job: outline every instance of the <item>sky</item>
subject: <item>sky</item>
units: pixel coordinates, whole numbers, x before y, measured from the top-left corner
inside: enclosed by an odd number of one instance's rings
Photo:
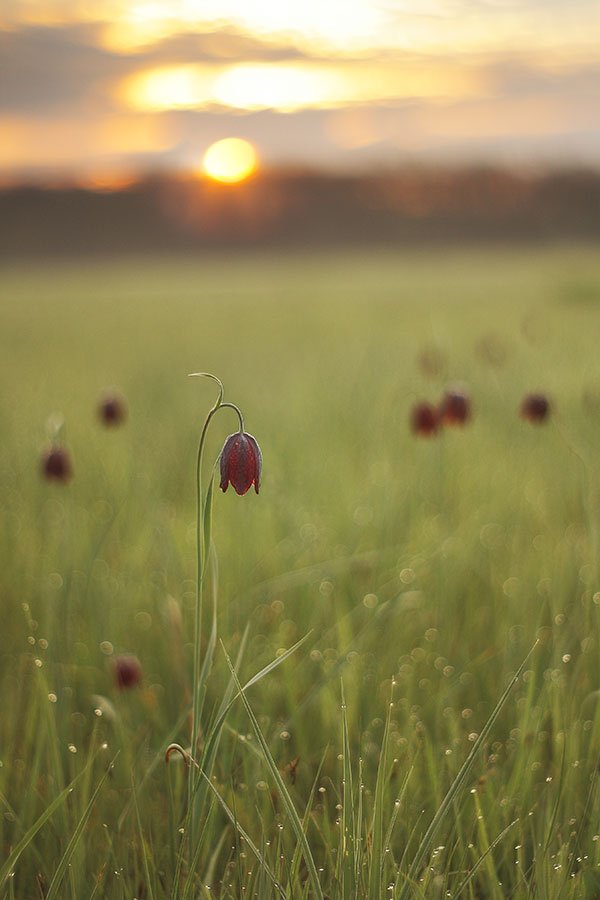
[[[366,171],[408,163],[600,164],[600,0],[238,0],[0,0],[0,180],[73,178],[99,185],[123,182],[149,170],[198,170],[206,148],[221,138],[243,137],[254,145],[261,164]]]

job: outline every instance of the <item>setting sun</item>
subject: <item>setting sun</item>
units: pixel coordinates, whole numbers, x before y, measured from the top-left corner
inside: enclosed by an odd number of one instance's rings
[[[213,143],[207,150],[203,158],[202,167],[205,174],[214,180],[225,183],[236,183],[244,180],[256,171],[258,161],[255,149],[248,141],[240,138],[226,138]]]

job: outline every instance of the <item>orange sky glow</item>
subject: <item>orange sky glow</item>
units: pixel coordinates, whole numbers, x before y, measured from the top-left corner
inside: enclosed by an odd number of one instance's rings
[[[600,6],[593,0],[426,0],[306,0],[284,4],[271,0],[108,0],[4,0],[0,8],[0,57],[4,61],[0,88],[0,178],[73,176],[94,179],[128,179],[132,172],[197,170],[208,147],[220,139],[239,136],[250,142],[266,165],[307,165],[341,170],[418,162],[598,163],[600,159],[600,48]]]

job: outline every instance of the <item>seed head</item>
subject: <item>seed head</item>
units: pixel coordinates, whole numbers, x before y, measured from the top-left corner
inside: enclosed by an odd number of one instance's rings
[[[44,478],[51,481],[56,481],[64,483],[68,483],[73,476],[73,470],[70,455],[67,449],[61,444],[53,443],[44,450],[41,460],[41,471]]]
[[[550,412],[550,403],[546,396],[542,394],[529,394],[523,399],[520,410],[521,417],[527,421],[535,424],[539,424],[546,420]]]
[[[262,464],[262,455],[258,444],[254,437],[247,433],[240,431],[229,436],[226,440],[220,455],[220,472],[221,476],[220,487],[225,492],[230,482],[238,495],[244,495],[253,484],[258,495]]]

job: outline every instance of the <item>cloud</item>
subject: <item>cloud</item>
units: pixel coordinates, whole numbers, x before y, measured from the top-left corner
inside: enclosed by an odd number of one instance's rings
[[[102,106],[102,99],[98,89],[106,79],[122,77],[128,71],[128,62],[105,51],[97,45],[97,29],[88,25],[49,27],[32,26],[14,31],[0,31],[0,55],[3,73],[0,82],[0,109],[17,113],[32,113],[47,116],[66,109],[78,109],[92,102]]]
[[[512,155],[584,159],[600,156],[600,127],[596,124],[600,98],[600,60],[506,53],[420,53],[388,49],[383,53],[333,60],[299,51],[288,42],[278,43],[225,28],[218,31],[176,34],[132,52],[109,49],[102,25],[73,24],[50,27],[30,26],[0,32],[0,128],[3,132],[0,166],[2,172],[39,168],[72,169],[85,166],[182,167],[194,165],[210,142],[234,134],[253,141],[265,161],[339,167],[388,164],[406,159],[503,158]],[[120,102],[117,87],[137,73],[162,67],[200,64],[212,72],[254,66],[281,68],[326,69],[348,80],[346,109],[300,108],[286,115],[271,109],[240,113],[226,107],[153,112],[131,110]],[[352,83],[360,83],[366,73],[380,71],[385,90],[380,96],[352,93]],[[468,76],[468,90],[438,91],[436,85],[460,84]],[[462,0],[448,1],[446,9],[464,7]],[[415,89],[428,78],[433,89]]]
[[[115,84],[129,75],[147,68],[187,63],[225,64],[230,61],[270,62],[301,59],[303,54],[291,46],[259,41],[248,35],[225,29],[209,33],[174,34],[157,43],[148,45],[137,52],[118,52],[104,47],[104,28],[100,25],[75,24],[55,26],[26,26],[16,30],[0,31],[0,58],[2,62],[2,77],[0,81],[0,110],[49,116],[62,111],[84,111],[92,106],[97,112],[114,107],[113,90]]]
[[[561,61],[533,64],[520,56],[506,56],[488,61],[485,68],[486,76],[491,92],[501,96],[514,96],[533,95],[544,96],[551,94],[558,96],[595,94],[600,102],[600,60],[593,62],[583,62],[567,64]]]

